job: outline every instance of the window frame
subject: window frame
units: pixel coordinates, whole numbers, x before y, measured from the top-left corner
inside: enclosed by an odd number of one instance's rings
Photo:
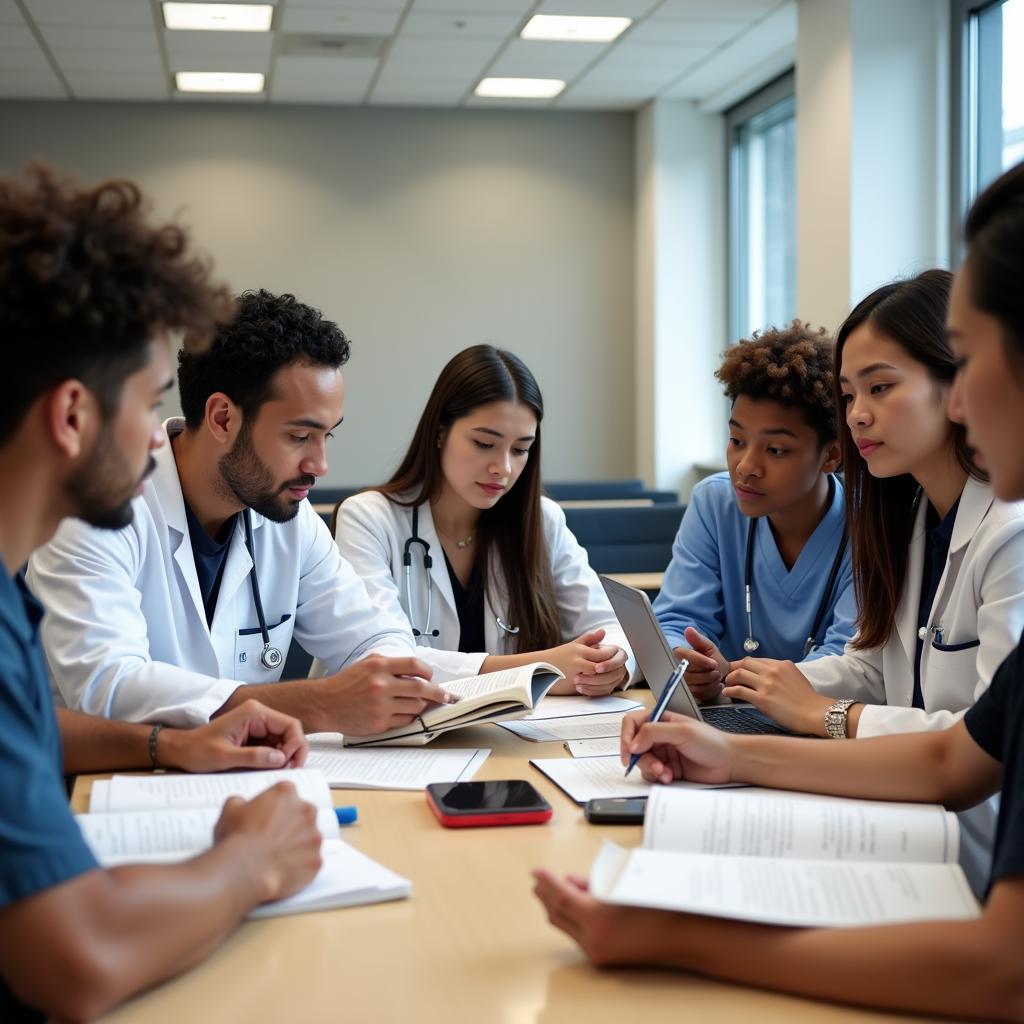
[[[746,190],[735,187],[743,172],[742,155],[734,142],[735,131],[753,118],[786,99],[796,100],[795,69],[791,68],[724,112],[725,122],[727,218],[727,319],[730,345],[746,334],[744,305],[747,288],[747,270],[746,249],[748,216]]]

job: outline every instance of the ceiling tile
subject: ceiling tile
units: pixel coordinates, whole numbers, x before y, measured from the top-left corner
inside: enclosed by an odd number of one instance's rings
[[[491,59],[500,46],[500,41],[483,39],[441,39],[410,37],[402,32],[391,47],[390,56],[399,59],[427,60],[442,63],[453,61],[460,61],[464,63],[476,62],[481,63]]]
[[[61,47],[50,50],[62,72],[67,73],[77,71],[102,71],[107,70],[118,73],[135,73],[150,72],[164,76],[163,66],[158,53],[153,51],[82,49]]]
[[[651,86],[639,84],[619,83],[589,83],[585,80],[569,88],[564,95],[566,99],[617,100],[621,102],[642,102],[653,97],[657,90]]]
[[[158,52],[158,36],[153,28],[130,27],[126,28],[79,26],[60,24],[40,26],[40,32],[47,45],[56,48],[79,48],[151,51]]]
[[[23,47],[0,50],[0,72],[5,74],[46,72],[52,70],[50,63],[40,48],[36,46],[35,48]]]
[[[710,44],[692,46],[684,45],[630,44],[623,42],[600,61],[597,67],[615,67],[620,69],[643,68],[654,65],[681,68],[690,66],[697,60],[706,56],[715,48]]]
[[[96,27],[154,27],[154,15],[150,3],[138,0],[24,0],[29,14],[38,25],[78,25]]]
[[[401,15],[401,10],[360,9],[336,6],[296,7],[289,3],[276,27],[287,33],[388,36],[394,32]]]
[[[8,71],[0,68],[0,97],[9,98],[40,99],[67,99],[66,91],[53,71],[48,68],[44,71]]]
[[[511,42],[488,72],[488,75],[518,77],[543,77],[572,78],[608,49],[607,43],[570,43],[530,41],[518,39]]]
[[[394,77],[386,80],[381,79],[375,87],[369,101],[372,104],[400,105],[406,103],[416,105],[442,105],[449,106],[457,104],[475,83],[461,79],[447,80],[404,79]]]
[[[164,30],[163,34],[168,55],[190,55],[210,53],[229,54],[265,59],[269,58],[271,52],[273,33],[204,31],[178,31]]]
[[[76,71],[65,74],[74,97],[78,99],[119,99],[144,101],[149,100],[166,100],[170,94],[169,83],[163,73],[119,73],[108,71]]]
[[[543,0],[534,13],[579,16],[605,16],[639,18],[645,17],[658,6],[659,0]]]
[[[580,86],[615,89],[632,86],[641,91],[648,90],[652,93],[664,87],[681,75],[689,65],[673,67],[662,65],[651,65],[646,68],[633,67],[626,69],[601,65],[591,70],[574,85],[574,89]]]
[[[354,81],[366,84],[377,69],[379,61],[373,58],[308,57],[297,56],[281,56],[276,59],[274,66],[274,85],[295,82],[323,82],[327,84]]]
[[[517,14],[419,13],[412,11],[403,23],[402,32],[403,36],[461,39],[487,39],[502,40],[517,32],[524,22],[524,18]],[[459,0],[452,0],[454,5]]]
[[[553,105],[554,109],[587,111],[618,112],[633,111],[647,103],[650,98],[636,99],[620,99],[613,97],[591,97],[559,96]]]
[[[271,101],[276,102],[339,104],[362,104],[368,83],[351,80],[342,81],[321,79],[311,80],[298,80],[287,83],[279,83],[275,80],[271,86]]]
[[[472,14],[476,13],[497,13],[524,14],[532,8],[535,0],[414,0],[413,10],[417,12],[436,11]]]
[[[624,42],[665,44],[672,43],[695,44],[718,44],[728,41],[747,29],[747,23],[734,20],[665,18],[656,17],[647,20],[635,27]]]
[[[658,17],[705,17],[711,19],[754,19],[763,15],[779,5],[779,0],[664,0],[657,12]]]
[[[20,25],[4,25],[3,30],[0,34],[0,52],[9,49],[18,49],[22,48],[37,49],[38,45],[35,35],[24,23]]]
[[[18,8],[13,0],[0,0],[0,25],[23,25],[24,21]]]

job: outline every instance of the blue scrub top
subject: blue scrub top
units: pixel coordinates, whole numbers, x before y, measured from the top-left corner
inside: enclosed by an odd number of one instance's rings
[[[97,867],[71,812],[64,787],[60,736],[37,630],[44,611],[19,578],[14,581],[0,569],[0,906],[10,905]],[[0,979],[0,1021],[42,1020],[40,1016],[16,1000],[5,979]]]
[[[700,482],[695,488],[674,542],[672,558],[653,608],[671,646],[687,646],[682,632],[690,625],[713,641],[728,661],[744,658],[743,642],[747,636],[744,588],[744,568],[747,534],[751,519],[740,511],[728,473],[719,473]],[[804,646],[818,610],[843,531],[843,487],[837,479],[832,503],[791,569],[786,568],[767,521],[757,524],[753,556],[752,607],[753,635],[761,644],[755,656],[799,662],[842,652],[855,631],[856,606],[848,545],[817,639],[824,642],[805,659]]]

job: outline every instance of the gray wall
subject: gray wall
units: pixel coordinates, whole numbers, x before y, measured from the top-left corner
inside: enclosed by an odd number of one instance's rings
[[[162,215],[180,214],[231,286],[291,291],[338,321],[355,342],[346,374],[346,422],[332,443],[329,484],[375,483],[389,473],[406,445],[432,383],[448,356],[481,340],[510,348],[525,359],[540,381],[546,400],[544,472],[549,480],[634,474],[633,341],[633,120],[630,114],[499,111],[448,111],[169,104],[0,103],[0,171],[11,174],[32,157],[43,157],[90,180],[118,173],[139,180]]]

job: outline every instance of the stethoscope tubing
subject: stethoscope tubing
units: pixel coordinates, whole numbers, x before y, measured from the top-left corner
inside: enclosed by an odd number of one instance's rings
[[[243,513],[243,517],[246,547],[251,560],[250,579],[251,588],[259,624],[260,631],[264,646],[260,659],[262,666],[269,671],[273,671],[280,667],[284,659],[280,649],[271,644],[258,582],[253,540],[253,532],[250,509],[246,508]]]

